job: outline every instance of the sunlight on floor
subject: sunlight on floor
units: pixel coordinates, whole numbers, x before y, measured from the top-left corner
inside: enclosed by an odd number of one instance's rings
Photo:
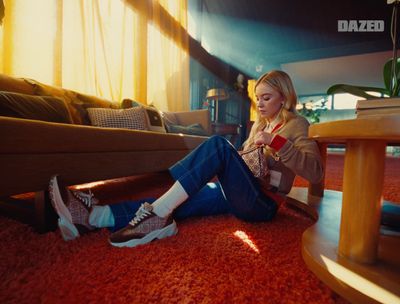
[[[234,236],[238,238],[244,242],[246,244],[254,251],[259,254],[260,253],[258,248],[244,231],[236,230],[238,231],[234,232]]]
[[[394,294],[387,290],[375,284],[367,279],[348,269],[342,266],[328,258],[323,255],[320,255],[328,270],[331,273],[337,278],[353,288],[378,301],[382,303],[400,303],[400,298]]]
[[[80,189],[84,189],[94,187],[96,186],[105,184],[105,182],[103,181],[96,181],[98,182],[94,182],[78,185],[73,187],[78,190]]]

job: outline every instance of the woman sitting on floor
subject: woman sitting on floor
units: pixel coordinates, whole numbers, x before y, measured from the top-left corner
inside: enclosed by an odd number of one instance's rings
[[[320,181],[323,176],[320,154],[316,143],[308,137],[308,121],[296,113],[297,97],[290,78],[284,71],[272,71],[261,76],[256,83],[255,90],[258,116],[244,145],[244,150],[257,146],[265,145],[263,157],[266,158],[269,170],[268,178],[256,178],[238,152],[224,137],[213,136],[199,146],[184,158],[171,167],[169,171],[175,182],[167,192],[153,202],[128,202],[103,206],[97,205],[98,201],[92,195],[77,191],[72,191],[60,184],[56,175],[51,179],[49,188],[51,201],[59,217],[58,225],[65,240],[74,239],[85,231],[110,226],[115,232],[110,235],[110,244],[120,247],[132,247],[177,234],[177,227],[174,219],[230,213],[243,220],[252,222],[267,221],[273,219],[281,202],[292,187],[295,175],[299,175],[313,183]],[[216,175],[219,182],[209,183]]]

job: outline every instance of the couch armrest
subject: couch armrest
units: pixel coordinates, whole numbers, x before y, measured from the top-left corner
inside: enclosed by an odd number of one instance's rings
[[[196,110],[184,112],[174,112],[174,114],[178,124],[185,126],[186,126],[197,123],[201,124],[202,127],[206,130],[207,134],[211,135],[212,133],[211,124],[210,113],[208,109],[203,109],[199,110]]]

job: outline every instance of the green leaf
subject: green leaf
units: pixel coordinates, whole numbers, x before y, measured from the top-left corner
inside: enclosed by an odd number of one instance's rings
[[[394,87],[392,91],[392,95],[391,93],[390,97],[394,97],[399,96],[400,86],[399,80]]]
[[[392,78],[391,72],[392,68],[392,63],[393,59],[391,59],[385,63],[383,70],[383,76],[385,87],[390,93],[390,83]],[[400,79],[400,58],[397,58],[396,69],[397,73],[396,78],[396,83],[399,83]],[[391,92],[392,93],[388,95],[391,96],[396,96],[399,94],[392,94],[395,92]]]
[[[358,96],[368,99],[374,99],[378,97],[371,95],[367,93],[368,91],[373,92],[375,92],[383,94],[389,94],[388,90],[387,90],[383,88],[369,87],[357,86],[342,84],[336,84],[327,89],[327,94],[347,93]]]
[[[383,71],[383,76],[385,88],[388,90],[390,90],[391,77],[392,59],[388,61],[387,61],[384,66]]]

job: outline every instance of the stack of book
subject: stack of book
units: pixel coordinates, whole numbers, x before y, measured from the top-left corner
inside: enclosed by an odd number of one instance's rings
[[[356,106],[356,114],[357,118],[369,117],[372,116],[395,115],[400,115],[400,98],[380,98],[382,99],[359,100]]]

